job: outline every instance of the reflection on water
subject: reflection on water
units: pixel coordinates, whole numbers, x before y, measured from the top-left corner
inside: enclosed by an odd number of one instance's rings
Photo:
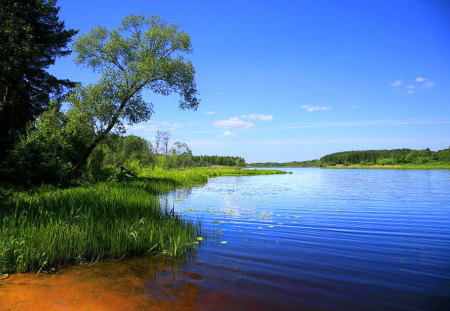
[[[294,174],[288,175],[212,178],[205,187],[193,189],[188,198],[176,192],[171,195],[176,210],[189,220],[201,220],[205,238],[201,241],[196,261],[202,265],[190,267],[189,271],[203,275],[205,280],[201,285],[197,310],[219,310],[205,304],[211,299],[210,291],[215,293],[215,304],[220,306],[234,300],[239,302],[222,308],[222,310],[440,310],[450,305],[450,188],[450,171],[349,170],[290,169]]]
[[[450,303],[450,171],[349,170],[290,169],[295,174],[287,175],[213,178],[205,186],[189,190],[181,189],[162,198],[163,204],[189,220],[201,221],[203,234],[198,240],[199,246],[197,253],[187,262],[168,262],[162,259],[139,258],[113,263],[98,263],[93,268],[71,267],[56,275],[44,275],[42,279],[36,279],[35,275],[15,275],[0,283],[0,310],[268,310],[445,310]]]

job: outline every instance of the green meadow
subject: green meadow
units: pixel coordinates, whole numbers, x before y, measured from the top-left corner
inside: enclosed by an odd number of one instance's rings
[[[204,184],[209,177],[224,176],[240,176],[278,174],[286,172],[274,170],[204,169],[193,169],[184,171],[172,171],[158,170],[144,171],[140,177],[119,182],[105,182],[68,189],[40,189],[31,193],[20,193],[0,201],[0,273],[7,273],[48,270],[70,264],[86,264],[106,259],[120,259],[130,255],[149,254],[172,257],[186,256],[195,246],[197,238],[201,233],[199,225],[185,221],[161,206],[158,195],[173,190],[177,187],[190,187]]]

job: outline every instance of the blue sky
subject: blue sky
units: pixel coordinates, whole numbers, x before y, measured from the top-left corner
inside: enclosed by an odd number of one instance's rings
[[[177,109],[178,96],[166,97],[144,94],[155,106],[155,113],[150,121],[129,128],[127,132],[152,140],[156,129],[171,130],[172,141],[187,142],[195,154],[244,156],[247,162],[309,160],[337,151],[388,148],[422,148],[441,149],[450,147],[450,4],[445,1],[424,0],[368,1],[277,1],[211,0],[195,1],[143,0],[111,1],[59,0],[60,17],[68,27],[79,29],[82,35],[97,25],[116,28],[123,17],[129,14],[159,15],[168,22],[178,24],[191,36],[194,53],[188,56],[194,63],[201,104],[197,111],[181,111]],[[75,65],[72,56],[59,59],[51,71],[56,76],[86,83],[95,82],[96,78],[88,69]]]

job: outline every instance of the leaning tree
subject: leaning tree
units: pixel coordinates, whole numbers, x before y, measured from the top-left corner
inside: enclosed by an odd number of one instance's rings
[[[164,95],[175,93],[180,95],[179,109],[195,109],[199,106],[198,94],[194,77],[195,71],[191,62],[185,59],[182,54],[192,53],[191,41],[188,34],[180,30],[179,26],[165,23],[162,19],[157,16],[146,17],[141,15],[132,15],[124,18],[119,28],[110,30],[100,26],[91,30],[87,35],[80,36],[74,44],[74,49],[77,53],[76,62],[92,69],[101,76],[99,82],[84,87],[79,85],[69,98],[70,109],[89,116],[95,133],[92,142],[82,151],[71,172],[71,178],[85,165],[89,156],[99,143],[103,141],[110,133],[123,131],[125,123],[130,125],[140,122],[149,120],[153,112],[153,105],[143,97],[143,91],[147,90],[153,93]]]

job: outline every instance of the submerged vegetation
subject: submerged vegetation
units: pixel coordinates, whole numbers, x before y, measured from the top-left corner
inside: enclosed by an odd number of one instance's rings
[[[97,183],[93,185],[68,189],[60,189],[28,194],[22,194],[0,201],[0,273],[21,272],[59,267],[67,264],[93,262],[102,259],[118,259],[130,255],[147,253],[177,257],[187,254],[194,245],[200,229],[198,225],[181,220],[178,216],[161,207],[158,195],[180,186],[188,187],[205,183],[209,177],[232,175],[236,176],[286,173],[282,171],[270,170],[204,169],[196,169],[185,171],[150,170],[143,173],[142,177],[118,182]]]

